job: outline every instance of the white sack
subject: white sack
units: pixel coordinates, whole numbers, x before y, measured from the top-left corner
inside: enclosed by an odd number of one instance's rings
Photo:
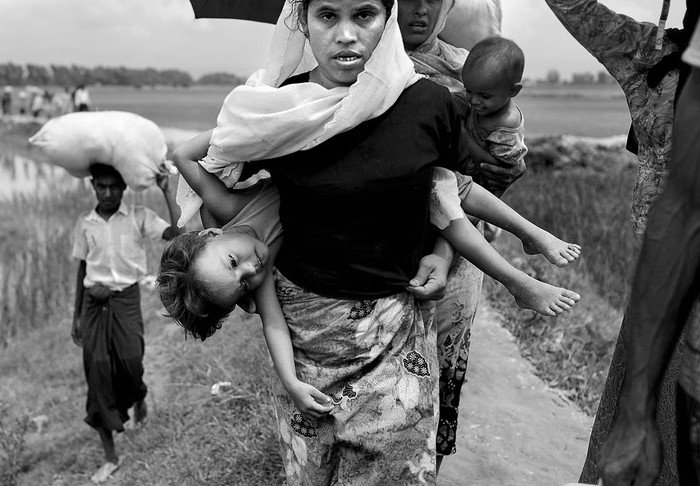
[[[127,184],[132,190],[141,191],[154,184],[156,173],[162,172],[167,150],[167,146],[161,130],[154,122],[133,113],[113,111],[81,112],[71,113],[49,120],[29,141],[46,155],[48,161],[64,168],[71,174],[77,177],[89,176],[89,166],[93,163],[101,163],[113,166],[122,176]]]
[[[445,27],[439,35],[440,39],[454,46],[470,50],[480,40],[491,35],[499,35],[501,31],[502,13],[501,0],[456,0],[455,5],[448,15]]]

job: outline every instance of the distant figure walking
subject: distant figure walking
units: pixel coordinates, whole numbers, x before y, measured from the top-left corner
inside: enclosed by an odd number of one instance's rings
[[[53,106],[54,116],[60,116],[67,113],[71,112],[73,108],[71,96],[69,88],[65,88],[63,91],[59,91],[54,94],[52,98],[51,103]]]
[[[45,92],[37,92],[33,97],[31,103],[31,107],[30,109],[33,117],[38,118],[42,113],[46,114],[46,96]]]
[[[72,331],[73,342],[83,347],[83,364],[88,387],[85,422],[98,431],[105,454],[105,462],[91,478],[94,483],[104,483],[119,466],[112,433],[124,431],[124,422],[129,420],[128,409],[134,406],[134,423],[142,423],[147,416],[146,399],[147,388],[142,379],[144,346],[143,323],[140,305],[140,291],[138,281],[145,275],[146,263],[145,238],[170,240],[180,232],[176,226],[177,217],[174,191],[169,190],[168,175],[158,175],[156,180],[165,197],[171,220],[170,224],[148,208],[123,203],[122,198],[126,185],[120,173],[111,166],[97,163],[90,166],[91,180],[98,204],[95,208],[82,214],[76,223],[72,256],[80,261],[77,275],[75,309]]]
[[[75,111],[89,111],[91,102],[90,98],[89,93],[85,85],[79,85],[75,91],[73,97],[73,102],[75,107]]]
[[[12,115],[12,96],[13,88],[9,85],[4,87],[3,93],[0,99],[0,103],[2,115]]]

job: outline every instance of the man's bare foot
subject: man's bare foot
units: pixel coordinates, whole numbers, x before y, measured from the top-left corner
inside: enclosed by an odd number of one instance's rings
[[[581,298],[579,294],[564,288],[556,287],[527,276],[527,280],[520,285],[516,287],[508,289],[515,299],[517,304],[522,308],[533,310],[545,316],[553,317],[567,311],[577,303]]]
[[[540,231],[534,238],[524,239],[522,241],[524,252],[530,255],[541,254],[551,263],[562,268],[579,257],[581,252],[581,246],[577,244],[568,243],[541,229]]]
[[[120,460],[116,462],[106,462],[92,475],[91,480],[94,484],[100,484],[106,482],[118,468],[121,461]]]

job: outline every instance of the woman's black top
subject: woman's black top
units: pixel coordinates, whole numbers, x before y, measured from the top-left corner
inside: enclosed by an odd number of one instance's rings
[[[437,165],[456,170],[465,162],[466,153],[460,116],[447,89],[427,80],[420,80],[405,90],[394,105],[383,114],[308,150],[256,163],[261,164],[270,171],[281,197],[280,214],[284,235],[282,247],[275,264],[287,278],[304,289],[327,297],[351,299],[379,298],[401,292],[415,275],[420,259],[432,249],[434,238],[430,232],[428,206],[432,180],[432,168]],[[308,74],[289,79],[294,82],[308,81]]]

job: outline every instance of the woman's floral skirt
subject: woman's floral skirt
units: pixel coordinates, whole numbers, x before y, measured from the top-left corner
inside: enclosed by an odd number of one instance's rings
[[[438,373],[434,303],[417,301],[408,292],[376,300],[355,301],[326,298],[303,290],[276,272],[277,294],[291,333],[298,378],[332,397],[335,407],[327,417],[313,424],[302,417],[280,385],[276,387],[277,416],[281,449],[288,485],[372,485],[435,484],[435,449],[438,412]]]

